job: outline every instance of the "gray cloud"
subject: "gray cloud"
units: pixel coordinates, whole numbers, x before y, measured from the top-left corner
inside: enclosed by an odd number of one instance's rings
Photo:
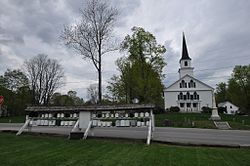
[[[249,52],[250,44],[250,11],[249,13],[250,3],[248,0],[223,0],[219,1],[213,0],[198,1],[194,0],[187,1],[177,0],[171,0],[167,1],[163,0],[156,1],[150,0],[112,0],[111,2],[120,12],[115,29],[114,27],[115,35],[120,42],[128,34],[133,26],[141,26],[155,35],[158,42],[165,45],[168,52],[164,55],[168,65],[164,69],[166,76],[163,82],[168,85],[175,81],[178,77],[179,60],[182,40],[182,32],[185,31],[189,51],[195,71],[196,77],[213,86],[220,81],[226,81],[233,68],[236,64],[248,64],[250,60]],[[76,0],[72,1],[64,0],[16,0],[14,1],[0,0],[0,75],[8,68],[21,68],[24,60],[32,57],[40,53],[48,54],[50,58],[58,59],[64,68],[67,79],[67,84],[59,90],[64,93],[71,89],[76,90],[82,97],[86,97],[86,88],[91,84],[97,82],[97,76],[93,65],[61,44],[59,37],[64,25],[67,25],[75,21],[79,16],[79,8],[85,6],[86,1],[82,0]],[[118,51],[105,56],[103,63],[103,79],[105,85],[111,76],[116,73],[115,60],[122,55]]]

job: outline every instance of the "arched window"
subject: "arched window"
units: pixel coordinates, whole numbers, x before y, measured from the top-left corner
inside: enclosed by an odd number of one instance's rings
[[[189,88],[195,88],[196,86],[195,82],[192,80],[190,80],[189,84]]]
[[[193,97],[194,95],[194,100],[199,100],[199,96],[196,91],[195,93],[194,91]]]
[[[188,101],[190,98],[190,93],[188,92],[186,93],[187,99]]]
[[[194,101],[197,97],[197,93],[195,91],[193,95],[194,97]]]
[[[186,61],[184,61],[184,66],[188,66],[188,62]]]
[[[181,91],[179,95],[181,100],[183,99],[183,93]]]
[[[180,84],[180,88],[187,88],[187,84],[183,79]]]

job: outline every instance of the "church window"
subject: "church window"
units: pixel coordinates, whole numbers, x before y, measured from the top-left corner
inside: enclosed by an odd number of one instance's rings
[[[193,100],[193,95],[190,95],[190,99]]]
[[[193,107],[196,108],[197,107],[197,103],[193,103]]]
[[[187,93],[186,96],[187,94],[187,99],[190,99],[190,93],[188,91]]]
[[[186,61],[184,61],[184,66],[188,66],[188,62]]]
[[[192,80],[190,80],[189,84],[189,88],[195,88],[196,86],[195,82]]]
[[[191,103],[187,103],[187,107],[191,107]]]
[[[183,108],[184,107],[184,103],[180,103],[180,107]]]
[[[180,88],[187,88],[187,84],[183,79],[180,84]]]
[[[198,99],[198,96],[196,92],[194,92],[193,97],[194,95],[194,100]]]
[[[186,100],[186,95],[183,95],[184,100]]]
[[[180,100],[184,99],[183,98],[183,94],[182,91],[179,95]]]

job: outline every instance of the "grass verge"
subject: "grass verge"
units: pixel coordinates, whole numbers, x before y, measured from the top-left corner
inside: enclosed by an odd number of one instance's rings
[[[44,165],[48,166],[53,165],[58,165],[62,166],[71,165],[107,166],[121,166],[125,165],[138,166],[149,166],[153,165],[162,166],[186,165],[184,166],[208,165],[219,166],[224,165],[245,166],[250,165],[250,149],[239,149],[219,148],[197,147],[189,147],[173,146],[158,144],[152,144],[151,146],[147,146],[143,143],[114,140],[88,139],[86,141],[80,140],[73,141],[60,138],[43,137],[24,135],[18,137],[13,134],[7,133],[0,133],[0,147],[1,151],[0,160],[0,165],[11,166],[23,166],[30,165],[37,166]]]
[[[23,116],[16,116],[4,117],[0,117],[0,123],[24,123],[25,121],[25,115],[21,115]]]
[[[200,128],[209,128],[211,129],[216,128],[213,123],[213,122],[209,120],[211,114],[199,113],[177,113],[167,112],[169,113],[157,114],[155,116],[155,122],[157,127],[163,127],[166,125],[163,123],[166,118],[169,122],[168,126],[173,127],[180,127],[189,128],[193,127]],[[226,115],[224,114],[220,115],[223,121],[228,121],[233,130],[234,129],[243,130],[250,130],[250,118],[249,116],[231,115]]]

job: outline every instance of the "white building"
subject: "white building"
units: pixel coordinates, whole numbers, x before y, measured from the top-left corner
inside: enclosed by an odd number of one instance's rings
[[[164,90],[164,97],[165,109],[169,108],[172,106],[177,106],[179,107],[181,112],[198,112],[202,111],[201,109],[203,106],[212,108],[213,106],[213,98],[214,92],[213,94],[214,89],[210,86],[202,82],[194,77],[193,72],[194,69],[191,64],[191,59],[189,56],[186,44],[186,42],[184,34],[183,35],[182,55],[179,64],[180,62],[179,75],[179,80],[178,80],[166,88]]]
[[[226,108],[226,114],[233,114],[233,115],[238,112],[239,108],[240,107],[235,106],[235,105],[228,101],[224,101],[226,102],[219,103],[218,106],[218,107],[222,107]]]

